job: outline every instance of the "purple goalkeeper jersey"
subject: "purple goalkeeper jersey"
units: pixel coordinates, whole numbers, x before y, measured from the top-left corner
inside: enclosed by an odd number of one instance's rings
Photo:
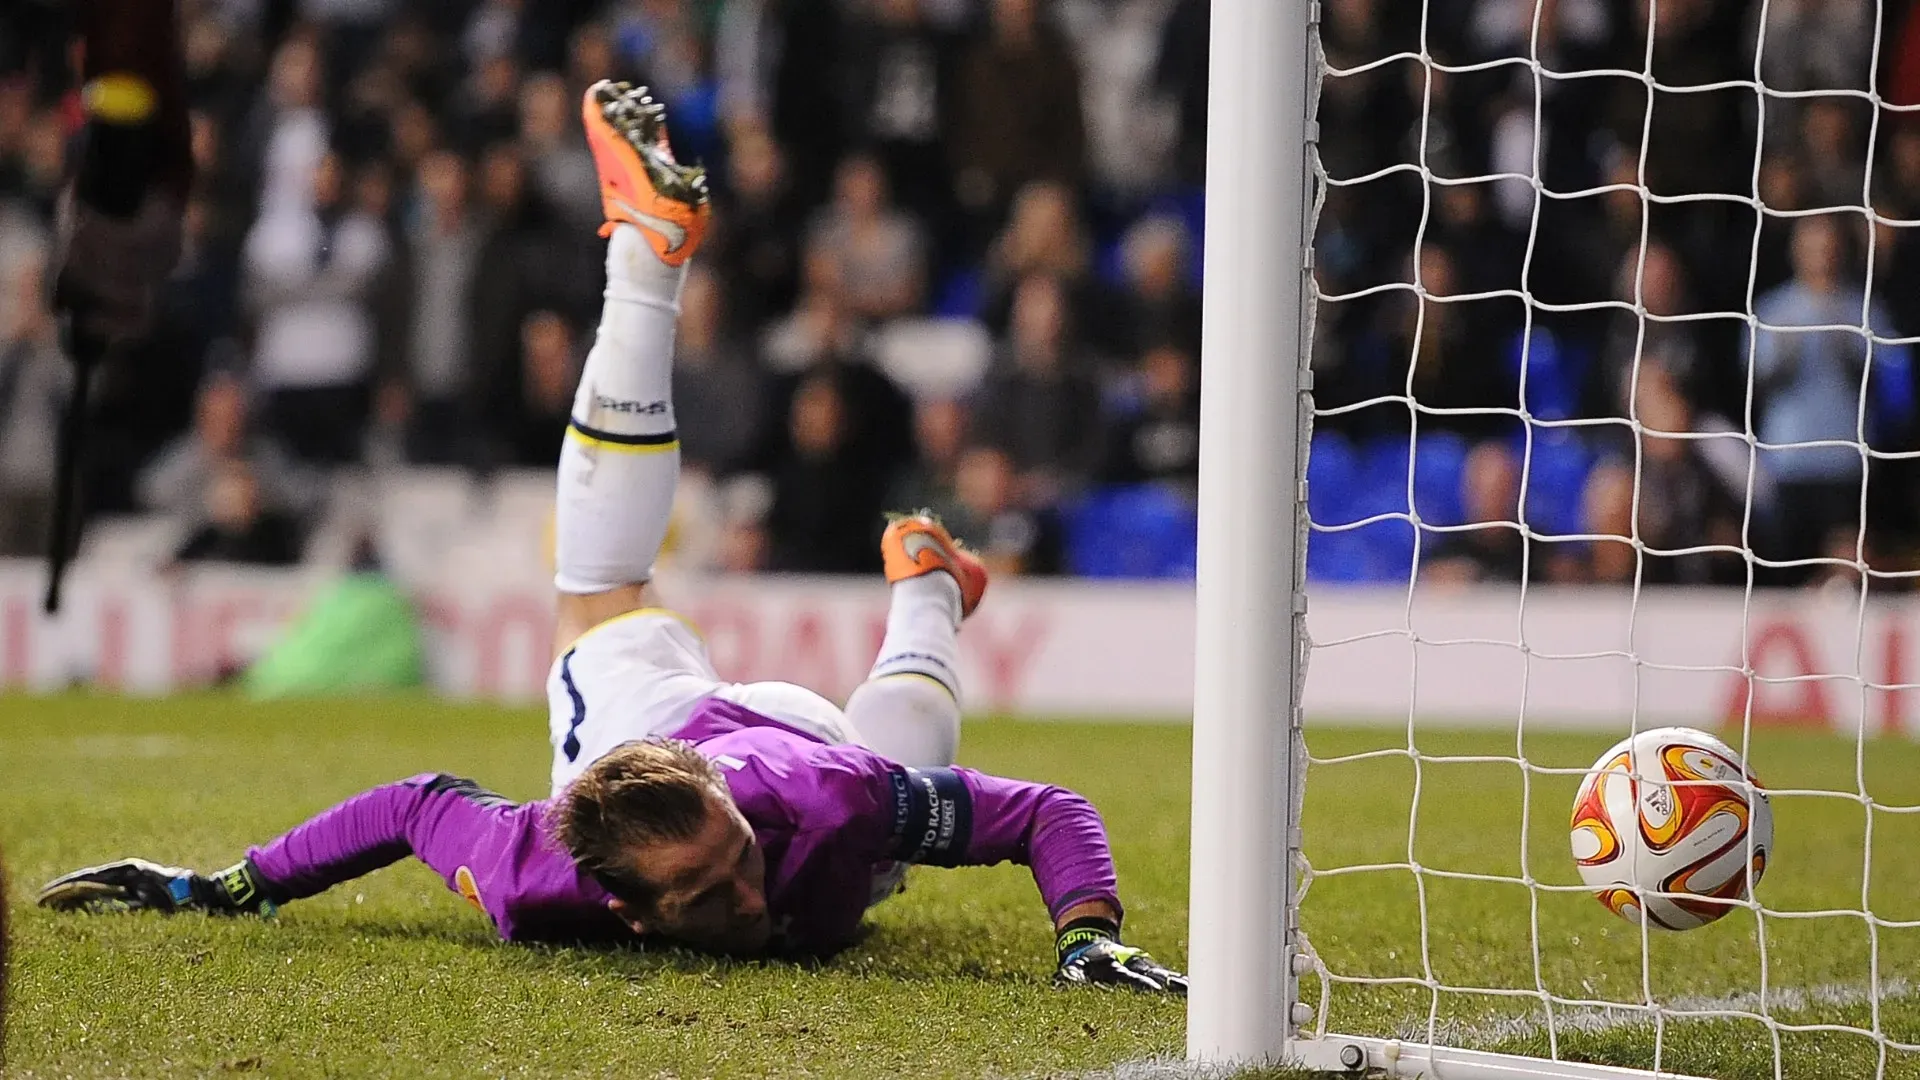
[[[730,702],[709,698],[676,734],[716,763],[765,854],[767,900],[779,949],[806,952],[834,950],[850,942],[873,893],[876,872],[896,862],[952,866],[1015,862],[1029,865],[1050,915],[1096,899],[1119,907],[1106,829],[1090,802],[1064,788],[995,777],[965,768],[912,770],[862,747],[830,744]],[[514,941],[601,941],[631,939],[633,933],[607,907],[613,896],[577,867],[546,829],[547,800],[516,804],[460,777],[427,773],[361,793],[247,853],[280,901],[307,897],[413,854],[488,917],[502,937]]]

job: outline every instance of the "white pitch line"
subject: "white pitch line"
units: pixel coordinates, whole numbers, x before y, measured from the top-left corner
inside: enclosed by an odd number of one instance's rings
[[[1119,1063],[1109,1068],[1074,1075],[1080,1080],[1228,1080],[1238,1069],[1191,1063],[1170,1055]],[[1436,1026],[1435,1033],[1441,1045],[1483,1048],[1507,1040],[1525,1039],[1546,1033],[1545,1023],[1534,1017],[1514,1017],[1478,1024],[1447,1021]],[[1770,990],[1767,1001],[1768,1011],[1778,1019],[1788,1019],[1780,1014],[1863,1004],[1869,1000],[1868,988],[1858,984],[1829,984],[1811,987],[1787,987]],[[1640,1008],[1556,1008],[1554,1025],[1559,1032],[1597,1033],[1635,1026],[1652,1026],[1650,1014]],[[1662,1003],[1666,1009],[1695,1013],[1760,1014],[1761,999],[1757,991],[1716,997],[1691,996]],[[1920,997],[1920,985],[1898,977],[1881,980],[1881,1001]],[[1394,1037],[1407,1041],[1426,1042],[1426,1025],[1404,1026]],[[1736,1018],[1682,1016],[1669,1018],[1676,1021]]]
[[[1189,1062],[1175,1056],[1161,1056],[1117,1063],[1108,1068],[1070,1075],[1076,1080],[1228,1080],[1248,1070],[1243,1066],[1224,1066]]]
[[[1476,1023],[1445,1021],[1435,1025],[1436,1040],[1445,1046],[1482,1046],[1546,1034],[1547,1026],[1536,1014]],[[1778,1019],[1782,1013],[1800,1012],[1820,1007],[1849,1007],[1870,1001],[1868,986],[1850,983],[1770,989],[1766,1001],[1767,1011]],[[1637,1026],[1652,1026],[1654,1019],[1645,1007],[1555,1007],[1554,1028],[1562,1032],[1595,1033]],[[1744,1014],[1737,1016],[1669,1016],[1669,1022],[1716,1019],[1750,1019],[1761,1015],[1761,995],[1755,991],[1715,997],[1693,996],[1676,998],[1659,1004],[1668,1012]],[[1920,987],[1903,978],[1894,977],[1880,980],[1881,1001],[1907,998],[1920,994]],[[1403,1040],[1427,1042],[1427,1025],[1405,1025],[1394,1036]]]

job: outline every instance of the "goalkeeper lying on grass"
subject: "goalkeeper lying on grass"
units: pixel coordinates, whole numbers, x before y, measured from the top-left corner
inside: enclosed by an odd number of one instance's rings
[[[131,859],[66,875],[45,887],[39,902],[56,909],[189,911],[260,915],[414,854],[492,920],[502,937],[512,941],[617,942],[652,937],[729,953],[822,954],[850,943],[878,885],[897,882],[896,864],[982,865],[1011,860],[1029,864],[1057,927],[1060,981],[1185,992],[1185,979],[1118,941],[1120,910],[1105,830],[1091,804],[1065,789],[993,777],[963,768],[910,770],[860,746],[832,746],[732,702],[711,697],[674,739],[629,742],[600,757],[556,799],[515,804],[462,778],[428,774],[372,789],[314,817],[212,876]]]
[[[907,865],[986,865],[1010,860],[1030,865],[1056,929],[1060,980],[1184,994],[1186,979],[1118,940],[1122,913],[1105,827],[1087,800],[1060,788],[999,778],[952,766],[959,736],[957,632],[987,589],[987,569],[929,516],[899,517],[880,538],[891,598],[885,634],[871,674],[842,708],[792,683],[727,684],[714,673],[702,639],[657,600],[649,577],[666,530],[679,464],[669,379],[680,283],[708,219],[704,175],[672,160],[661,110],[643,92],[603,82],[590,89],[582,112],[603,184],[609,241],[606,305],[586,364],[559,466],[557,516],[558,643],[549,685],[553,797],[517,805],[462,778],[427,774],[371,790],[324,812],[211,877],[135,859],[77,872],[47,885],[40,902],[53,908],[263,913],[414,854],[516,941],[629,941],[652,937],[728,954],[821,954],[850,943],[867,907],[896,891]]]

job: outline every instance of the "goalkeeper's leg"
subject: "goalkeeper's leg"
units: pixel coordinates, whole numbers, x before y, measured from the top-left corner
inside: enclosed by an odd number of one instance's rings
[[[882,755],[914,768],[938,768],[955,761],[960,729],[960,686],[957,671],[958,627],[979,603],[989,581],[984,564],[964,549],[929,515],[900,516],[889,525],[881,544],[892,595],[886,629],[879,654],[867,680],[851,694],[845,710],[849,721],[867,744]]]
[[[703,171],[676,163],[667,144],[664,111],[642,91],[603,81],[587,91],[582,115],[601,180],[608,243],[605,302],[595,342],[584,366],[559,463],[556,514],[556,588],[559,594],[556,650],[605,620],[648,605],[646,585],[667,530],[678,474],[679,454],[670,383],[675,326],[687,261],[699,244],[708,218],[708,195]]]

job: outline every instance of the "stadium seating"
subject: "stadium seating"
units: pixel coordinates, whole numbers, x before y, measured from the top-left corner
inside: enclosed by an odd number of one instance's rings
[[[1591,451],[1576,431],[1566,428],[1536,428],[1531,441],[1530,460],[1528,447],[1523,440],[1514,450],[1526,466],[1526,479],[1522,502],[1525,520],[1530,527],[1544,535],[1569,535],[1585,531],[1583,501],[1586,482],[1594,464]]]
[[[1086,577],[1110,579],[1192,578],[1196,555],[1197,515],[1191,503],[1180,495],[1157,485],[1146,484],[1103,488],[1090,493],[1066,514],[1067,554],[1070,572]]]
[[[1510,374],[1518,382],[1524,369],[1524,394],[1527,412],[1533,417],[1550,420],[1563,420],[1578,415],[1590,360],[1588,351],[1571,345],[1546,328],[1536,327],[1524,335],[1516,334],[1506,357]]]
[[[973,318],[979,315],[985,303],[985,289],[982,274],[976,266],[963,266],[946,274],[936,286],[931,307],[934,316],[949,318]]]

